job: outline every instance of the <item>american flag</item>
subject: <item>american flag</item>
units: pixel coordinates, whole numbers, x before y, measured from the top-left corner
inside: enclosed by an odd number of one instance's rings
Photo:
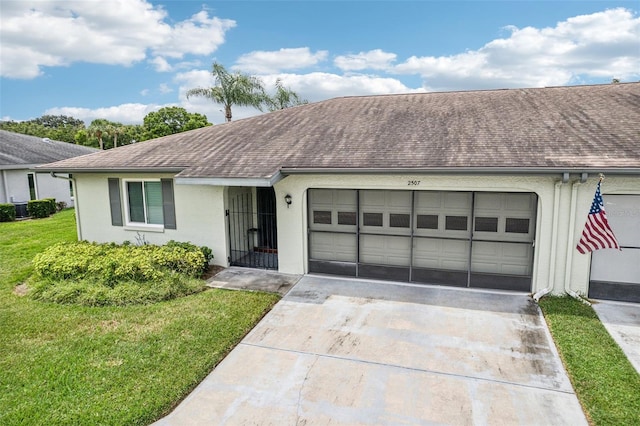
[[[576,247],[579,252],[583,254],[599,249],[613,248],[620,249],[618,242],[609,224],[604,208],[603,199],[601,193],[600,186],[601,182],[598,182],[595,194],[585,225],[581,238]]]

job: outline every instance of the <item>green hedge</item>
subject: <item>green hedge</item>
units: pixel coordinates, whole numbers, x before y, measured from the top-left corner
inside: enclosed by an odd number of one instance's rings
[[[16,208],[14,204],[0,204],[0,222],[5,222],[14,221],[16,217]]]
[[[42,200],[50,202],[49,203],[49,214],[55,214],[57,211],[56,199],[54,198],[45,198]]]
[[[30,216],[34,218],[44,218],[50,216],[51,204],[50,200],[30,200],[27,205],[27,211]]]
[[[122,305],[140,303],[150,303],[182,296],[200,291],[204,288],[204,282],[198,279],[207,268],[209,258],[205,254],[208,249],[198,247],[192,244],[173,241],[164,246],[146,245],[141,246],[91,243],[87,242],[61,243],[50,247],[36,256],[33,261],[35,272],[29,283],[32,297],[36,299],[60,303],[75,303],[89,305]]]

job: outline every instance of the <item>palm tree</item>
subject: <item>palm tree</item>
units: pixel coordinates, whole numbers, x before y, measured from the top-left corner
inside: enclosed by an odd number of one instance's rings
[[[200,96],[208,98],[215,102],[224,106],[225,118],[228,123],[232,120],[232,111],[231,109],[233,105],[244,106],[252,106],[262,111],[262,105],[267,99],[262,81],[259,78],[238,72],[230,73],[220,64],[214,61],[212,69],[212,73],[215,79],[216,86],[208,88],[196,88],[188,90],[186,94],[187,98],[191,96]]]
[[[276,93],[273,97],[269,97],[267,101],[267,106],[270,112],[294,106],[306,104],[309,102],[305,99],[301,99],[297,93],[284,86],[280,78],[275,81]]]
[[[105,125],[106,120],[102,119],[93,120],[87,130],[90,135],[98,138],[99,145],[99,149],[102,150],[104,149],[104,143],[102,138],[103,134],[107,133],[106,123]]]

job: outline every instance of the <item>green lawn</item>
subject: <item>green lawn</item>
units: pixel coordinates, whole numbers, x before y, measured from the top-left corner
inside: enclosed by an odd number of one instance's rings
[[[197,385],[225,355],[279,299],[276,295],[235,291],[211,290],[176,300],[145,306],[98,308],[58,305],[39,302],[14,294],[14,287],[32,273],[31,260],[34,255],[55,242],[76,240],[74,210],[66,210],[50,218],[0,224],[0,425],[32,424],[87,424],[148,424],[165,414]]]
[[[607,332],[592,308],[570,297],[547,297],[540,300],[540,306],[577,395],[592,425],[640,425],[640,377],[619,347]]]

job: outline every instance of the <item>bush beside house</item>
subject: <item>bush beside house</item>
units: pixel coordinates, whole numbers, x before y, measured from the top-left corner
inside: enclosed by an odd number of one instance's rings
[[[143,304],[173,299],[195,293],[204,289],[204,282],[199,279],[206,270],[211,257],[209,248],[171,241],[165,246],[148,245],[136,246],[129,243],[120,245],[114,244],[100,244],[81,241],[73,243],[63,243],[52,246],[36,256],[33,261],[35,273],[27,285],[31,288],[30,294],[33,299],[64,304],[76,304],[94,306]]]
[[[0,204],[0,222],[7,222],[14,221],[16,217],[16,209],[14,204]]]

